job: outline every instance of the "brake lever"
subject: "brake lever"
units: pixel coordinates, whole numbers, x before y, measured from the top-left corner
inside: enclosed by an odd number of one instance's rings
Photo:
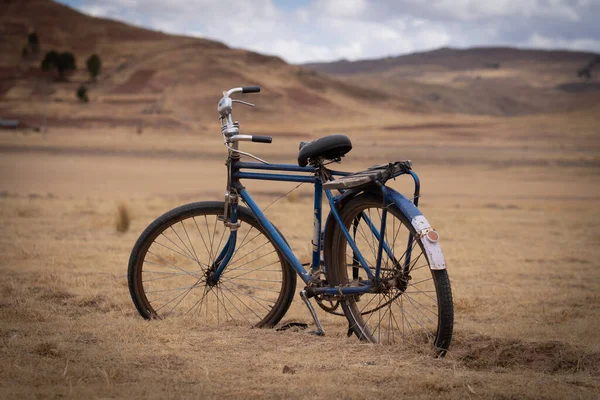
[[[234,99],[232,99],[232,102],[235,102],[243,104],[251,107],[255,107],[255,105],[251,103],[240,100]]]

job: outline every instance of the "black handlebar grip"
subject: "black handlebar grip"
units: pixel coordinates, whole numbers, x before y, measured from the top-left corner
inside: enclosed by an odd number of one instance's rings
[[[256,93],[260,92],[261,88],[258,86],[245,86],[247,87],[242,87],[242,93]]]
[[[272,143],[272,137],[268,136],[263,136],[253,135],[252,138],[252,142],[265,143]]]

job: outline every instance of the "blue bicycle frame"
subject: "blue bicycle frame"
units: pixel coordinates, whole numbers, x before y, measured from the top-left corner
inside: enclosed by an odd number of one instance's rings
[[[284,257],[307,285],[315,272],[319,271],[321,262],[322,237],[321,233],[322,217],[322,195],[324,191],[330,206],[330,213],[340,227],[361,266],[365,271],[369,279],[362,282],[361,286],[343,287],[317,287],[313,289],[313,294],[350,294],[371,292],[379,280],[383,250],[393,260],[393,253],[384,240],[388,205],[395,204],[402,209],[402,204],[396,203],[404,203],[406,209],[416,215],[420,214],[417,209],[420,187],[419,179],[413,171],[408,171],[415,183],[415,196],[412,202],[391,189],[381,186],[384,199],[380,231],[375,227],[365,213],[361,214],[379,243],[374,274],[362,255],[348,230],[341,219],[336,204],[344,194],[334,196],[330,190],[324,190],[318,169],[311,166],[302,167],[291,164],[265,164],[253,162],[242,162],[232,156],[228,163],[229,167],[228,186],[236,191],[244,202],[256,216],[260,224],[271,238]],[[282,236],[265,215],[241,183],[241,179],[310,183],[314,185],[314,230],[312,242],[312,259],[310,271],[305,269]],[[217,268],[210,280],[216,283],[227,266],[234,252],[237,240],[237,230],[232,229],[228,240],[215,261]],[[228,216],[230,225],[234,226],[238,221],[237,201],[231,203]],[[412,236],[410,234],[406,255],[405,266],[410,264]],[[328,170],[329,176],[346,176],[352,173]],[[247,172],[243,170],[288,172],[286,174],[258,172]],[[307,173],[311,175],[290,174],[290,172],[299,173]],[[396,176],[405,173],[400,171]],[[410,208],[407,203],[414,207]]]

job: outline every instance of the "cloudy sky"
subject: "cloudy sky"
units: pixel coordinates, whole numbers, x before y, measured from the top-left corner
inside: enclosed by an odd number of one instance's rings
[[[191,35],[219,40],[233,47],[239,47],[279,56],[291,63],[348,59],[375,58],[433,49],[445,46],[462,47],[493,45],[506,45],[522,47],[574,49],[600,52],[600,0],[168,0],[58,0],[63,3],[89,14],[120,20],[166,32]]]

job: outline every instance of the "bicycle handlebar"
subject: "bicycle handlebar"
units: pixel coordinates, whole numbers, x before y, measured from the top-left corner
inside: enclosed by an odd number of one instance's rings
[[[244,86],[246,87],[242,87],[242,93],[257,93],[261,91],[261,88],[258,86]]]
[[[246,135],[240,134],[239,125],[237,121],[233,121],[232,116],[232,108],[233,102],[238,102],[253,107],[255,105],[239,100],[233,100],[230,96],[235,93],[257,93],[261,91],[260,86],[246,86],[242,87],[237,87],[223,92],[223,96],[219,102],[217,108],[220,115],[221,125],[221,132],[223,136],[225,146],[229,149],[230,153],[233,152],[251,157],[265,164],[269,163],[251,154],[239,150],[238,142],[243,141],[251,141],[257,143],[272,143],[272,137],[268,136],[254,135]]]
[[[245,86],[243,87],[239,87],[233,88],[224,93],[224,96],[227,97],[231,96],[231,94],[236,93],[257,93],[261,91],[261,88],[258,86]]]
[[[272,143],[272,137],[270,136],[264,136],[256,135],[252,135],[252,142],[265,143]]]
[[[272,136],[253,135],[237,134],[230,137],[229,137],[228,141],[232,143],[243,141],[248,141],[260,143],[272,143]]]

